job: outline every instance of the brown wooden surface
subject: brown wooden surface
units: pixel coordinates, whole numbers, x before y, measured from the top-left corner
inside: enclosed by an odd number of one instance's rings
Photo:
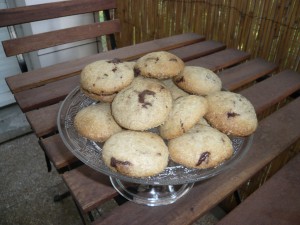
[[[46,155],[48,156],[50,160],[53,164],[56,169],[59,170],[65,167],[67,167],[78,161],[78,160],[67,148],[64,144],[59,134],[55,134],[55,135],[42,139],[41,138],[41,143]]]
[[[37,137],[40,137],[54,133],[57,131],[57,119],[60,103],[55,103],[57,104],[50,105],[37,110],[30,111],[25,114],[30,125]]]
[[[278,68],[276,64],[268,62],[262,59],[257,58],[257,59],[250,60],[244,63],[231,68],[229,68],[218,73],[218,76],[221,78],[222,82],[223,88],[230,90],[234,90],[244,85],[248,84],[257,79],[266,75],[271,74]]]
[[[187,66],[201,66],[214,71],[231,66],[246,60],[250,57],[250,54],[245,52],[233,49],[225,49],[225,50],[212,54],[207,57],[204,58],[204,57],[192,60],[186,63]]]
[[[98,54],[85,57],[81,59],[73,60],[69,62],[62,63],[47,67],[25,73],[20,74],[6,78],[7,83],[12,92],[15,93],[32,88],[44,85],[51,82],[73,76],[77,74],[88,64],[97,60],[118,58],[124,60],[133,60],[139,58],[140,56],[149,52],[161,50],[168,50],[184,46],[202,41],[206,38],[198,34],[190,33],[183,34],[174,36],[160,39],[139,44],[132,46],[122,48],[105,52]]]
[[[188,194],[176,202],[170,205],[157,207],[150,207],[144,206],[131,202],[126,203],[117,208],[104,218],[100,218],[92,224],[112,224],[116,225],[121,224],[163,224],[161,225],[170,224],[177,225],[190,224],[208,211],[250,178],[295,141],[300,138],[300,118],[298,113],[300,106],[300,97],[298,99],[272,114],[272,115],[261,121],[255,134],[253,143],[247,154],[238,162],[221,175],[212,178],[203,182],[198,182]]]
[[[116,8],[116,0],[73,0],[71,1],[67,1],[51,3],[47,3],[39,5],[36,5],[21,7],[0,10],[0,27],[4,26],[8,26],[30,22],[60,17],[86,13]]]
[[[90,39],[106,35],[115,33],[120,32],[120,24],[118,20],[105,21],[107,22],[96,23],[69,28],[47,32],[39,34],[8,40],[2,42],[3,46],[6,56],[12,56],[46,48],[63,44],[84,40]]]
[[[229,225],[234,224],[251,225],[255,224],[266,225],[272,224],[281,225],[298,225],[300,220],[300,197],[299,193],[300,187],[300,178],[299,174],[300,168],[300,154],[299,154],[294,158],[269,180],[261,187],[238,206],[221,220],[217,225]]]
[[[83,211],[86,212],[90,211],[100,204],[117,196],[117,192],[112,186],[110,182],[109,177],[105,175],[94,170],[87,166],[82,166],[77,168],[63,174],[63,178],[65,182],[75,199],[78,204]]]
[[[227,47],[222,43],[214,41],[204,41],[202,42],[201,42],[186,46],[179,48],[174,49],[169,51],[171,53],[176,55],[182,59],[183,61],[187,61],[204,56],[224,49]]]
[[[253,104],[258,114],[262,113],[263,111],[279,102],[296,91],[300,89],[300,78],[299,74],[291,70],[287,70],[275,75],[264,82],[261,82],[256,85],[246,89],[240,92],[239,93],[247,97],[249,101]]]

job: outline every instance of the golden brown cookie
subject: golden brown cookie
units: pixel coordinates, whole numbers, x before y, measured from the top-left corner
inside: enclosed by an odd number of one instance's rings
[[[208,101],[208,111],[205,116],[205,117],[210,124],[222,132],[236,136],[247,136],[253,133],[256,129],[258,123],[254,107],[252,105],[245,97],[239,94],[227,91],[220,91],[207,96],[206,98]]]
[[[160,52],[155,52],[149,53],[138,59],[134,68],[136,75],[141,75],[145,77],[161,79],[164,79],[173,77],[177,75],[182,71],[184,67],[184,63],[180,58],[175,55],[165,51],[158,51]]]
[[[143,177],[152,176],[157,174],[161,172],[167,167],[169,154],[168,149],[162,138],[155,134],[150,132],[122,131],[110,137],[105,143],[103,147],[102,156],[104,163],[110,168],[114,171],[118,172],[125,175],[135,177]]]
[[[117,94],[112,103],[112,113],[117,123],[121,126],[128,129],[135,130],[147,130],[156,127],[160,125],[164,122],[172,108],[172,97],[170,92],[162,83],[155,79],[145,78],[141,77],[137,77],[130,86],[124,89]]]
[[[233,153],[233,147],[230,139],[226,135],[211,127],[203,125],[202,129],[198,129],[196,132],[183,134],[183,135],[174,139],[170,140],[168,144],[169,152],[171,159],[175,162],[183,165],[187,167],[194,168],[202,169],[211,168],[215,167],[219,165],[227,159],[231,157]]]
[[[118,132],[122,130],[122,129],[114,120],[111,114],[111,108],[109,103],[98,103],[100,104],[91,105],[79,111],[76,115],[74,119],[74,126],[78,133],[83,136],[91,140],[99,142],[103,142],[107,140],[111,135]]]

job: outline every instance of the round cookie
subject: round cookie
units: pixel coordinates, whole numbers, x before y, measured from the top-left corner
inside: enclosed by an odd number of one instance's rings
[[[101,103],[99,104],[91,105],[80,110],[76,115],[74,119],[74,126],[78,133],[84,137],[94,141],[103,142],[107,140],[110,136],[122,130],[122,129],[114,120],[111,114],[111,108],[109,103]]]
[[[112,113],[117,123],[121,126],[128,129],[135,130],[147,130],[156,127],[160,125],[164,122],[172,108],[172,97],[170,91],[160,82],[154,79],[145,78],[141,77],[136,77],[130,86],[124,89],[117,94],[112,103]]]
[[[174,101],[172,109],[166,121],[159,127],[160,135],[165,139],[170,139],[175,138],[181,135],[186,132],[196,124],[204,115],[207,111],[207,101],[204,97],[200,96],[193,95],[184,96],[179,98]]]
[[[165,79],[167,80],[162,80],[162,83],[168,88],[171,93],[173,100],[175,100],[180,97],[189,95],[188,93],[177,87],[174,83],[172,79]]]
[[[81,89],[85,91],[86,94],[93,94],[90,96],[97,95],[110,94],[114,94],[130,84],[134,78],[134,72],[131,64],[127,63],[123,63],[116,59],[112,60],[100,60],[92,63],[85,66],[80,75],[80,81]]]
[[[177,76],[173,78],[174,83],[180,88],[191,94],[203,95],[207,95],[221,90],[222,84],[222,83],[219,77],[212,71],[208,69],[202,67],[190,66],[186,66],[181,73]]]
[[[155,52],[149,53],[138,59],[135,66],[134,70],[136,74],[137,75],[141,75],[147,77],[160,79],[164,79],[173,77],[177,75],[182,71],[184,67],[184,63],[180,58],[173,54],[169,53],[165,51],[158,51],[160,52]]]
[[[168,144],[169,151],[170,157],[174,162],[181,164],[187,167],[194,168],[202,169],[211,168],[215,167],[219,165],[227,159],[231,157],[233,153],[233,148],[231,140],[224,134],[213,128],[203,125],[203,128],[194,133],[187,133],[177,138],[170,140]]]
[[[103,147],[102,155],[104,163],[110,168],[114,171],[118,172],[125,175],[135,177],[143,177],[152,176],[157,174],[161,172],[167,167],[169,154],[168,149],[162,138],[155,134],[150,132],[126,131],[122,131],[110,137],[105,143]]]
[[[256,129],[258,123],[254,107],[246,98],[239,94],[231,92],[225,91],[220,91],[207,96],[206,98],[208,101],[208,111],[205,116],[205,117],[209,123],[220,131],[229,135],[242,136],[247,136],[253,133]]]

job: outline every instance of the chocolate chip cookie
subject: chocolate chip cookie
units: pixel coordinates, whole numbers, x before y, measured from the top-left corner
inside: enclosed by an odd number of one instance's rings
[[[207,120],[211,125],[219,130],[224,133],[236,136],[247,136],[253,133],[256,129],[258,123],[254,107],[245,97],[239,94],[227,91],[220,91],[207,96],[206,98],[208,101],[208,111],[205,116]]]
[[[87,107],[80,110],[76,115],[74,119],[74,126],[78,133],[83,136],[91,140],[99,142],[103,142],[107,140],[110,136],[122,130],[122,129],[114,120],[111,113],[111,108],[109,103],[98,103],[100,104],[91,105]]]
[[[202,67],[190,66],[186,66],[181,73],[173,78],[174,83],[180,88],[187,92],[192,94],[203,95],[207,95],[221,90],[222,84],[222,83],[219,77],[212,71],[208,69]]]
[[[124,175],[135,177],[143,177],[152,176],[157,174],[161,172],[167,167],[169,154],[168,149],[162,138],[155,134],[150,132],[126,131],[122,131],[110,137],[105,143],[103,147],[102,156],[104,163],[111,169]]]
[[[147,130],[158,126],[162,124],[166,119],[168,115],[172,108],[172,97],[170,92],[162,83],[155,79],[146,78],[138,77],[134,79],[131,85],[124,89],[119,92],[114,99],[112,103],[112,113],[117,123],[121,126],[127,129],[136,130]]]
[[[219,165],[227,159],[231,157],[233,153],[233,147],[231,141],[228,136],[211,127],[203,125],[203,127],[195,132],[187,133],[181,136],[174,139],[170,140],[168,144],[169,152],[171,159],[175,162],[183,165],[187,167],[194,168],[202,169],[211,168],[215,167]]]
[[[145,77],[161,79],[164,79],[173,77],[177,75],[182,71],[184,67],[184,63],[180,58],[175,55],[165,51],[158,51],[160,52],[155,52],[149,53],[138,59],[134,68],[136,75],[141,75]]]

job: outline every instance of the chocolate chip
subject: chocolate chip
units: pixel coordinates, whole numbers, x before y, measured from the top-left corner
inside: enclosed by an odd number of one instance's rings
[[[138,96],[139,96],[139,101],[140,103],[144,103],[145,101],[145,97],[146,95],[150,95],[155,96],[155,92],[151,91],[146,89],[147,90],[145,90],[141,92],[140,92]]]
[[[141,74],[141,70],[138,68],[134,68],[134,76],[136,77],[140,75]]]
[[[104,76],[108,77],[108,74],[104,73]]]
[[[227,118],[239,116],[240,114],[233,112],[228,112],[227,114]]]
[[[184,82],[185,81],[183,76],[177,79],[175,79],[176,84],[177,83]]]
[[[117,69],[117,67],[114,67],[112,70],[114,73]]]
[[[200,157],[196,165],[197,166],[202,165],[200,164],[204,162],[208,163],[208,159],[210,155],[210,152],[203,152],[200,156]]]
[[[128,161],[123,161],[115,159],[117,158],[112,157],[111,159],[110,166],[115,167],[113,168],[117,168],[119,166],[117,165],[129,166],[132,164]]]

